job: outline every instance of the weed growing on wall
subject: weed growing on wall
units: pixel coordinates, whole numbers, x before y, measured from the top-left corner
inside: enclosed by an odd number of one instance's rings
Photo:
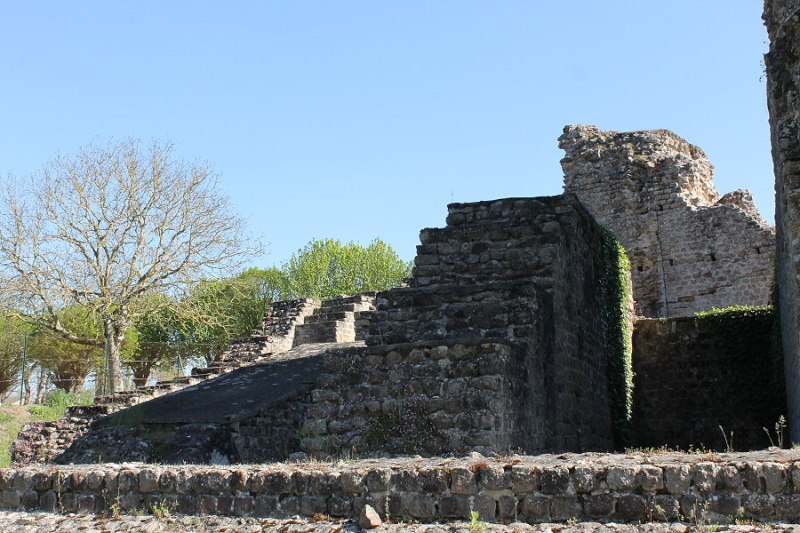
[[[440,437],[430,417],[423,407],[410,400],[398,396],[392,408],[375,414],[366,427],[364,438],[369,449],[376,450],[383,450],[393,453],[418,453],[441,447],[438,444]]]
[[[597,274],[602,324],[602,343],[607,359],[608,389],[616,449],[622,449],[630,443],[633,394],[632,350],[632,310],[633,304],[631,282],[630,263],[624,250],[610,230],[603,228],[602,233],[603,242],[600,254],[595,266]]]

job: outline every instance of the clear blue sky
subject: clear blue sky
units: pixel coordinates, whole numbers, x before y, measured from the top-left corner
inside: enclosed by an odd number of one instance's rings
[[[617,131],[666,128],[703,148],[715,166],[718,191],[750,188],[765,219],[773,223],[773,179],[762,63],[767,44],[759,0],[673,0],[669,2],[573,0],[569,2],[440,0],[432,1],[199,1],[23,1],[0,0],[0,173],[23,175],[38,169],[57,152],[68,153],[99,137],[158,138],[176,143],[182,157],[208,159],[222,175],[221,185],[254,233],[262,235],[271,252],[253,264],[264,267],[279,264],[314,237],[368,243],[374,236],[384,239],[406,259],[413,258],[420,228],[443,226],[448,202],[559,194],[563,186],[557,138],[565,124],[583,123]]]

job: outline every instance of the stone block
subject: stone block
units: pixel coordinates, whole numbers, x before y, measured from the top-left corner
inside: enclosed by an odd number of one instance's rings
[[[716,481],[718,466],[712,463],[700,463],[694,466],[693,481],[694,487],[697,492],[704,495],[708,495],[715,491],[716,485]]]
[[[440,515],[442,518],[469,519],[471,510],[470,497],[465,495],[449,494],[442,496],[439,502]]]
[[[416,471],[408,469],[401,469],[403,470],[392,471],[390,481],[391,492],[410,493],[420,492],[422,488],[422,482]]]
[[[607,494],[588,495],[583,497],[583,512],[586,517],[593,519],[602,519],[610,517],[614,513],[615,509],[616,498],[611,494]]]
[[[117,489],[120,493],[129,493],[138,491],[138,477],[136,471],[130,470],[124,470],[119,473]]]
[[[611,467],[607,471],[606,476],[606,480],[609,490],[623,492],[631,491],[636,487],[637,475],[636,467]]]
[[[276,515],[279,505],[279,496],[276,494],[260,494],[254,498],[254,515],[262,517],[271,517]]]
[[[742,502],[740,496],[731,494],[718,493],[712,495],[708,501],[708,509],[709,511],[721,516],[728,517],[732,521],[743,514]]]
[[[481,520],[492,522],[497,519],[497,499],[493,496],[485,493],[481,493],[474,497],[473,504],[473,510],[479,514]]]
[[[217,514],[217,496],[208,494],[200,494],[197,498],[197,512],[201,514]]]
[[[442,493],[446,491],[448,487],[448,478],[447,474],[444,470],[437,468],[421,468],[418,474],[422,484],[422,491],[433,494]]]
[[[364,473],[357,470],[349,470],[342,473],[341,478],[341,487],[343,492],[350,494],[359,494],[366,490],[366,487],[364,483]]]
[[[384,492],[388,490],[391,477],[391,470],[387,468],[378,468],[368,471],[364,477],[364,484],[367,490],[372,493],[379,492]]]
[[[539,485],[539,489],[542,493],[549,494],[562,494],[566,492],[569,486],[570,476],[569,469],[562,467],[550,467],[541,470],[538,477]]]
[[[573,519],[580,519],[582,516],[583,509],[576,496],[559,495],[557,496],[552,496],[550,503],[550,518],[554,521],[567,521]]]
[[[328,513],[334,517],[347,517],[351,516],[352,510],[352,503],[351,499],[338,494],[334,494],[328,498]]]
[[[313,516],[317,514],[326,514],[328,513],[326,497],[317,495],[306,495],[301,497],[300,506],[300,514],[307,516]]]
[[[664,470],[664,477],[665,487],[672,495],[684,495],[688,493],[692,478],[692,473],[688,465],[667,465]]]
[[[233,500],[233,505],[232,514],[236,516],[248,517],[254,515],[255,511],[255,501],[253,497],[248,495],[236,495]]]
[[[616,504],[615,519],[627,522],[634,521],[645,520],[647,516],[648,507],[646,498],[640,495],[634,494],[622,494],[618,496]]]
[[[262,476],[255,477],[251,483],[251,489],[255,492],[262,492],[268,494],[274,494],[278,495],[291,493],[292,489],[292,481],[291,472],[284,470],[264,472]],[[255,480],[260,479],[260,484]]]
[[[139,491],[143,493],[148,493],[157,491],[159,487],[159,479],[160,477],[158,472],[152,469],[145,468],[139,471],[138,476],[138,481]]]
[[[766,491],[771,494],[778,494],[784,492],[787,486],[787,465],[778,463],[765,463],[762,467]]]
[[[300,509],[301,501],[299,497],[290,495],[281,499],[278,506],[277,515],[279,517],[291,517],[300,514]]]
[[[199,490],[205,493],[212,494],[221,494],[230,492],[231,486],[230,473],[225,471],[217,470],[210,470],[204,472],[198,476],[199,482]]]
[[[679,499],[674,496],[670,495],[659,494],[652,498],[649,504],[648,513],[651,520],[658,521],[674,521],[680,518],[681,510]]]
[[[637,484],[646,492],[656,492],[662,490],[664,487],[663,470],[659,467],[647,465],[642,465],[637,472]]]
[[[594,468],[590,467],[577,466],[573,471],[572,476],[573,484],[577,493],[591,493],[598,487],[598,473]]]
[[[477,494],[478,490],[475,473],[467,468],[457,467],[450,470],[451,484],[451,492],[454,494],[461,494],[472,495]]]
[[[774,515],[775,511],[775,496],[767,494],[750,493],[742,496],[742,505],[744,509],[745,516],[758,519],[768,518]]]
[[[500,490],[511,489],[511,470],[506,471],[503,467],[487,464],[478,468],[480,463],[474,465],[479,485],[482,489],[489,490]]]
[[[541,496],[532,494],[528,494],[522,501],[521,507],[522,515],[529,524],[536,524],[550,520],[550,496]]]
[[[539,491],[539,486],[540,472],[538,468],[525,465],[513,465],[511,472],[512,491],[516,494],[527,494]]]
[[[792,523],[796,523],[800,522],[800,494],[784,494],[775,496],[775,509],[777,518],[780,520]]]

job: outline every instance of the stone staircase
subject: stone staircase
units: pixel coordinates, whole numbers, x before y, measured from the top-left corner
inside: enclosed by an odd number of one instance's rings
[[[369,327],[369,315],[375,309],[374,305],[375,293],[364,293],[353,296],[344,296],[322,302],[319,308],[315,309],[312,315],[306,317],[304,323],[299,324],[295,327],[293,346],[316,343],[329,342],[351,342],[364,339]]]
[[[329,300],[320,301],[310,298],[274,302],[270,311],[253,331],[250,337],[232,340],[228,348],[217,361],[213,361],[206,367],[196,367],[191,370],[191,375],[158,382],[154,384],[106,396],[99,396],[94,400],[98,404],[113,404],[134,405],[202,382],[230,372],[238,368],[262,363],[273,354],[286,352],[294,347],[306,344],[333,342],[351,342],[364,339],[369,329],[369,317],[374,308],[375,293],[364,293],[352,296],[342,296]]]

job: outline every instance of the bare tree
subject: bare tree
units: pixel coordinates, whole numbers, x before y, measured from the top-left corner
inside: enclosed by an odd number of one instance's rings
[[[177,293],[199,278],[228,274],[261,249],[259,243],[245,235],[243,219],[232,212],[229,201],[217,188],[217,176],[206,162],[178,160],[173,155],[173,145],[155,141],[145,149],[137,139],[87,145],[71,156],[60,156],[48,163],[40,173],[20,181],[10,177],[0,195],[0,269],[8,306],[74,342],[87,345],[107,345],[110,353],[109,377],[112,393],[121,390],[120,346],[132,321],[164,299],[144,297],[151,292]],[[76,303],[95,311],[102,318],[104,339],[82,337],[68,327],[60,313]]]

